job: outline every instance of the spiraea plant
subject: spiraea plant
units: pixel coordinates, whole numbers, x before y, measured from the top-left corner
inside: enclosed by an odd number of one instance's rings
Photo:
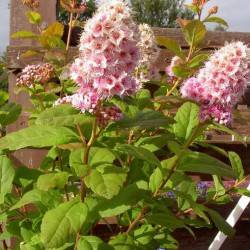
[[[241,137],[227,127],[232,120],[232,109],[244,92],[250,75],[250,56],[248,47],[240,42],[231,43],[211,55],[201,52],[201,46],[206,34],[206,22],[215,22],[226,25],[224,20],[216,16],[216,6],[202,19],[202,11],[207,1],[194,1],[189,7],[198,17],[194,20],[179,20],[184,37],[190,48],[188,52],[182,50],[180,45],[174,40],[161,37],[156,38],[159,45],[166,47],[176,55],[166,70],[166,75],[150,72],[159,52],[152,30],[148,25],[138,27],[133,20],[133,14],[126,2],[119,0],[102,1],[94,16],[86,22],[80,41],[78,57],[72,62],[67,61],[68,46],[62,46],[58,39],[51,38],[60,48],[64,48],[66,57],[62,65],[46,56],[41,64],[27,66],[17,80],[17,87],[29,92],[34,105],[30,115],[29,127],[13,133],[8,134],[0,139],[0,158],[1,178],[0,201],[3,248],[7,250],[9,238],[15,238],[16,249],[38,250],[47,249],[113,250],[158,249],[178,249],[179,244],[173,235],[176,229],[188,230],[193,235],[193,229],[215,226],[229,236],[233,236],[234,231],[218,212],[210,208],[210,204],[223,204],[231,202],[231,193],[250,195],[248,191],[239,187],[246,179],[240,158],[235,152],[229,152],[207,143],[204,136],[205,132],[213,129],[233,134],[244,143]],[[12,152],[24,148],[40,148],[47,149],[47,154],[37,169],[31,169],[25,166],[15,167],[9,157]],[[189,172],[210,175],[215,184],[205,191],[189,176]],[[220,153],[229,160],[225,163],[209,155],[198,151],[198,147],[208,147]],[[96,230],[100,224],[105,224],[109,233],[105,235]],[[223,178],[231,179],[235,184],[231,187],[224,187]],[[154,93],[145,88],[151,84],[157,84],[158,88]],[[111,217],[116,224],[115,230],[109,223]],[[44,30],[36,39],[43,41]],[[32,12],[32,17],[40,14]],[[73,10],[70,17],[74,18]]]

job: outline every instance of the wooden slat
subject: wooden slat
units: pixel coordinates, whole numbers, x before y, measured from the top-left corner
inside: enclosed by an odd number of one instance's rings
[[[211,31],[207,32],[206,38],[203,45],[203,48],[210,49],[218,48],[224,45],[226,43],[224,42],[229,42],[239,40],[246,43],[246,44],[250,44],[250,33],[236,32],[218,32]],[[180,29],[160,28],[154,28],[155,35],[158,36],[165,36],[174,39],[178,41],[182,47],[187,47],[187,43],[185,41],[183,37],[183,35]]]

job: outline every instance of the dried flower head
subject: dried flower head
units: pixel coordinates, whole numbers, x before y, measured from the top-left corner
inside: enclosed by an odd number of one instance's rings
[[[19,86],[31,87],[35,85],[34,84],[38,83],[40,84],[44,84],[49,81],[53,76],[54,78],[55,72],[54,68],[51,64],[47,63],[43,63],[45,64],[30,65],[26,66],[23,70],[21,74],[17,79],[16,85]]]
[[[201,106],[201,112],[200,116],[201,122],[211,118],[223,124],[230,124],[232,120],[232,110],[246,90],[247,84],[250,80],[250,49],[241,42],[233,42],[228,44],[214,53],[205,65],[205,67],[200,70],[196,77],[192,77],[185,82],[181,88],[182,96],[197,101]]]
[[[26,5],[28,8],[33,9],[37,9],[38,8],[40,4],[40,0],[22,0],[23,5]]]

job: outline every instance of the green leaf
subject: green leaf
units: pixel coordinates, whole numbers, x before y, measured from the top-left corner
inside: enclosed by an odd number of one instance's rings
[[[172,70],[175,76],[178,77],[183,78],[187,78],[191,73],[189,68],[188,68],[184,65],[176,65],[178,66],[174,66]]]
[[[177,200],[179,209],[183,211],[184,211],[192,207],[192,204],[195,203],[196,199],[197,199],[198,195],[196,188],[196,185],[192,180],[188,179],[189,180],[185,179],[187,180],[183,180],[178,187],[178,191],[181,192],[186,193],[184,194],[190,197],[191,201],[184,198],[180,196],[178,196]]]
[[[140,159],[149,163],[156,166],[161,167],[161,164],[157,157],[151,152],[148,150],[144,148],[140,147],[136,147],[132,145],[126,144],[119,144],[116,148],[116,150],[126,155],[132,156],[136,158],[136,159]]]
[[[242,180],[244,176],[244,170],[240,156],[236,153],[231,151],[229,152],[228,153],[228,154],[233,170],[234,171],[236,175],[238,180]]]
[[[60,172],[58,173],[52,173],[48,174],[40,175],[37,181],[37,188],[41,190],[47,191],[50,189],[57,188],[62,189],[67,184],[69,176],[69,173],[65,172]]]
[[[217,228],[221,231],[226,235],[230,236],[230,237],[234,236],[235,232],[235,231],[225,220],[219,213],[211,209],[206,208],[206,210],[209,215]]]
[[[15,170],[15,174],[14,183],[20,185],[22,187],[26,180],[29,185],[32,182],[36,182],[39,176],[43,174],[44,173],[38,170],[39,169],[34,169],[22,166],[20,166]]]
[[[225,189],[222,181],[221,178],[215,175],[213,175],[214,184],[216,192],[216,196],[221,196],[225,194],[226,192],[226,190]]]
[[[100,165],[109,163],[112,164],[116,157],[115,156],[108,148],[91,147],[89,155],[89,160],[88,164],[93,167]]]
[[[62,37],[64,32],[64,27],[62,23],[61,25],[61,23],[57,21],[51,24],[43,31],[43,35],[50,36],[55,36]]]
[[[28,204],[40,204],[40,203],[49,208],[53,207],[57,205],[59,200],[58,193],[57,193],[53,191],[44,191],[36,189],[34,189],[24,194],[20,200],[13,206],[12,206],[10,210],[14,210],[24,206]]]
[[[185,226],[184,222],[176,217],[173,213],[166,209],[164,212],[155,212],[148,216],[147,215],[147,219],[148,223],[153,224],[158,226],[159,225],[166,227],[169,229],[172,229],[181,228]]]
[[[119,234],[114,238],[109,241],[109,245],[111,245],[114,249],[115,250],[136,250],[136,246],[134,241],[132,237],[127,234]]]
[[[85,182],[88,187],[95,193],[107,199],[111,199],[113,197],[118,194],[123,185],[123,184],[126,180],[126,176],[127,176],[126,172],[121,168],[116,167],[111,165],[103,165],[91,171],[91,173],[85,178]]]
[[[215,16],[210,17],[206,18],[203,22],[209,22],[216,23],[222,25],[226,27],[228,27],[228,23],[223,19],[219,17]]]
[[[140,127],[141,129],[148,128],[154,128],[163,126],[167,126],[172,123],[174,123],[172,119],[165,116],[161,113],[156,111],[150,110],[146,110],[144,111],[138,112],[136,116],[131,118],[127,117],[125,117],[121,120],[117,122],[113,125],[115,129],[123,129],[127,128]]]
[[[80,249],[85,250],[110,250],[114,249],[105,243],[99,238],[95,236],[83,236],[79,239],[77,247],[80,250]]]
[[[116,216],[125,212],[130,209],[140,201],[147,197],[150,197],[150,193],[148,190],[145,182],[141,181],[141,182],[134,183],[122,189],[118,195],[109,200],[105,200],[99,204],[98,209],[98,211],[101,217],[105,218],[106,217]]]
[[[163,175],[163,170],[160,168],[156,168],[153,173],[150,177],[149,183],[149,187],[150,189],[153,193],[156,192],[161,185],[163,181],[164,176]]]
[[[168,144],[168,140],[173,139],[173,135],[169,134],[163,134],[161,135],[154,136],[148,137],[144,137],[139,139],[135,144],[135,146],[143,147],[144,148],[152,152],[155,152],[159,150]]]
[[[196,46],[200,44],[204,39],[207,31],[205,26],[201,21],[197,20],[192,20],[183,28],[183,32],[185,37],[185,39],[190,46]]]
[[[4,126],[8,125],[16,121],[19,116],[21,113],[22,108],[21,105],[13,103],[6,103],[5,105],[0,108],[0,123],[3,127]]]
[[[36,125],[61,126],[71,126],[79,124],[79,125],[88,124],[92,124],[94,119],[93,117],[78,113],[80,112],[72,107],[73,106],[67,105],[61,105],[47,109],[41,113],[38,117],[36,121]]]
[[[199,122],[199,109],[198,105],[195,104],[190,102],[187,102],[181,106],[178,111],[175,117],[176,122],[173,126],[173,130],[176,136],[180,141],[185,142],[190,136],[195,128],[198,126]]]
[[[29,23],[34,24],[38,24],[40,23],[42,19],[40,14],[37,12],[33,11],[30,11],[26,12],[26,14],[27,18],[28,16]]]
[[[78,150],[74,150],[70,153],[69,162],[70,167],[73,169],[73,173],[77,176],[79,177],[83,177],[87,176],[90,170],[91,169],[89,165],[83,164],[83,158],[84,150],[82,149],[76,149]]]
[[[67,202],[60,205],[56,208],[49,211],[44,215],[41,226],[41,238],[46,248],[46,249],[51,248],[58,248],[64,245],[65,243],[70,242],[75,240],[77,234],[80,230],[82,228],[83,224],[87,222],[88,215],[89,211],[87,205],[83,203],[76,200],[71,201]]]
[[[9,134],[4,137],[0,139],[0,150],[2,149],[17,150],[22,148],[31,147],[36,147],[38,148],[54,146],[62,144],[65,144],[73,142],[79,142],[78,135],[70,129],[65,127],[61,127],[45,126],[34,125],[34,126],[29,127],[13,133]]]
[[[204,62],[208,60],[209,56],[208,54],[203,54],[205,53],[197,55],[190,60],[187,65],[191,68],[195,68],[200,67],[203,63],[204,65]]]
[[[179,170],[198,173],[202,173],[220,176],[222,177],[225,176],[233,178],[235,178],[235,174],[231,168],[226,164],[206,154],[198,152],[194,152],[190,151],[191,152],[186,152],[181,158],[179,162],[178,169]]]
[[[234,193],[235,193],[249,197],[250,197],[250,190],[243,188],[234,188],[230,191]]]
[[[165,36],[158,36],[157,38],[156,36],[157,43],[162,46],[164,46],[169,50],[175,54],[175,55],[181,57],[179,58],[185,59],[185,56],[182,50],[180,44],[179,46],[178,42],[172,39],[164,37]]]
[[[12,39],[38,39],[38,35],[37,35],[34,33],[30,31],[24,30],[20,30],[20,31],[13,33],[11,36]]]
[[[4,202],[5,195],[11,192],[12,190],[12,183],[14,178],[14,174],[15,174],[12,162],[10,161],[8,157],[4,155],[0,155],[0,204],[3,204]]]
[[[213,122],[214,123],[210,125],[210,128],[215,130],[217,131],[224,132],[228,134],[233,136],[236,142],[237,141],[242,142],[245,146],[246,144],[246,140],[240,135],[234,131],[223,125]]]
[[[7,92],[0,90],[0,105],[3,105],[9,98],[9,96]]]
[[[139,228],[134,231],[134,239],[140,244],[144,246],[148,245],[150,242],[154,240],[154,237],[156,233],[156,229],[151,225],[148,224],[144,225],[143,225]]]

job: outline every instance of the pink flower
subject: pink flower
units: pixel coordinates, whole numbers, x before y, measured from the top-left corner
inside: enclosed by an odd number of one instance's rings
[[[39,84],[44,84],[49,81],[49,80],[55,76],[55,72],[54,68],[51,64],[47,63],[43,63],[45,64],[29,65],[27,65],[23,70],[21,74],[17,79],[17,86],[24,86],[29,87],[29,88],[38,83]]]
[[[139,60],[139,48],[137,48],[138,38],[137,26],[132,19],[130,10],[126,4],[120,0],[112,0],[107,2],[103,2],[92,19],[88,20],[85,26],[85,30],[82,35],[80,41],[80,55],[71,66],[71,77],[78,85],[81,90],[86,95],[93,92],[98,94],[98,95],[101,100],[109,98],[116,95],[121,96],[134,94],[139,89],[140,85],[137,81],[133,80],[132,72],[133,72]],[[134,84],[127,84],[128,80],[124,81],[125,76]],[[87,87],[88,91],[83,90]],[[129,85],[131,89],[127,89]]]
[[[212,118],[213,119],[220,123],[226,124],[230,124],[232,119],[232,110],[246,90],[247,84],[250,80],[250,49],[241,42],[235,42],[228,44],[213,54],[203,68],[198,72],[197,76],[187,79],[183,84],[181,88],[181,93],[183,97],[193,100],[201,104],[201,112],[200,116],[202,121]]]

